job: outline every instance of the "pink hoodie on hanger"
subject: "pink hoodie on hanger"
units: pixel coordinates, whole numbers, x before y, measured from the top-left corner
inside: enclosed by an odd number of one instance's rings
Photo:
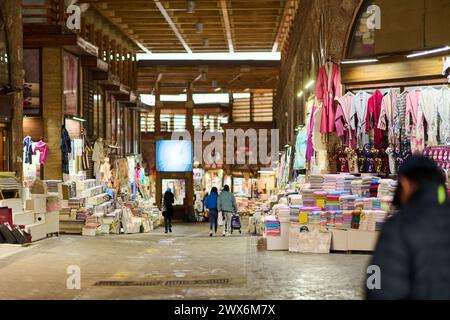
[[[48,147],[46,143],[41,140],[38,142],[37,142],[34,148],[34,153],[35,155],[37,150],[38,151],[40,152],[39,162],[40,164],[44,164],[48,155]]]

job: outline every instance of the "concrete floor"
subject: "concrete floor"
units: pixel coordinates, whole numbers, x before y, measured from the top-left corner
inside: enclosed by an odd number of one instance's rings
[[[160,228],[149,234],[100,236],[101,237],[62,236],[37,242],[28,248],[0,245],[0,274],[2,279],[0,287],[0,299],[227,299],[362,299],[364,272],[370,257],[366,255],[333,254],[327,255],[307,255],[284,252],[267,252],[258,245],[260,238],[243,234],[225,238],[209,238],[207,224],[176,224],[173,234],[165,235]],[[81,273],[81,290],[67,290],[67,268],[71,265],[79,266]]]

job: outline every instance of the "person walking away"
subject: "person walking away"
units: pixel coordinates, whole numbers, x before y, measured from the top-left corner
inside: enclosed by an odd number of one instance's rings
[[[210,237],[213,237],[213,231],[215,236],[217,234],[218,224],[218,191],[216,187],[212,187],[210,195],[205,199],[205,208],[209,210],[210,233]]]
[[[415,155],[409,157],[400,168],[398,175],[398,186],[394,199],[394,205],[399,207],[400,211],[387,220],[383,228],[371,264],[373,272],[368,272],[367,279],[366,298],[372,300],[433,300],[450,299],[450,205],[445,186],[445,176],[439,167],[431,160],[423,156]]]
[[[172,223],[173,213],[174,195],[171,190],[172,189],[168,188],[165,193],[163,197],[163,213],[165,224],[165,233],[169,233],[168,232],[172,233]]]
[[[230,192],[230,189],[228,185],[225,185],[218,199],[218,211],[221,211],[223,215],[224,223],[223,236],[226,236],[226,233],[230,234],[231,230],[231,222],[233,213],[237,212],[237,205],[236,200],[234,194]]]

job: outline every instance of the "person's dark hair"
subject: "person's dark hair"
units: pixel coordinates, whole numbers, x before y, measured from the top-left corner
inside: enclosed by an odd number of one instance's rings
[[[223,190],[224,191],[225,191],[229,192],[230,190],[230,189],[228,185],[224,185]]]
[[[215,187],[214,186],[211,190],[211,194],[214,193],[218,194],[218,189]]]
[[[402,166],[399,169],[398,175],[398,179],[404,177],[420,186],[420,189],[436,187],[440,185],[445,185],[446,181],[445,177],[442,170],[438,166],[435,162],[428,158],[424,156],[420,155],[413,155],[406,159]],[[402,192],[401,184],[399,183],[395,194],[393,204],[400,207],[400,195]]]

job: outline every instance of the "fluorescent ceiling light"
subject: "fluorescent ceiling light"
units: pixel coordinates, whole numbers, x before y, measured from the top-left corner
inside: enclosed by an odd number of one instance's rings
[[[222,90],[222,88],[217,88],[213,91],[218,92]]]
[[[234,99],[249,99],[250,97],[250,93],[234,93],[233,96]]]
[[[83,122],[86,122],[88,120],[80,118],[76,117],[72,117],[72,120]]]
[[[380,61],[377,59],[362,59],[360,60],[348,60],[340,62],[343,64],[357,64],[372,63]]]
[[[304,94],[303,90],[302,92],[301,90],[297,95],[297,97],[302,97]]]
[[[215,53],[212,52],[210,53],[153,53],[149,54],[145,53],[137,53],[137,60],[204,60],[243,60],[266,61],[281,61],[281,53],[277,52],[241,52],[233,53],[225,52],[219,53],[221,52]]]
[[[305,89],[309,89],[315,82],[316,81],[312,80],[310,81],[306,84]]]
[[[226,93],[213,93],[209,94],[193,94],[193,99],[195,104],[204,104],[225,103],[223,104],[229,103],[229,95]],[[161,101],[166,102],[187,102],[187,97],[186,93],[181,95],[161,95]],[[140,97],[142,102],[150,106],[155,106],[156,103],[155,96],[150,94],[141,94]]]
[[[429,50],[417,53],[408,55],[405,57],[409,58],[413,58],[428,55],[443,52],[448,51],[450,50],[450,46],[444,46],[446,47],[430,50]]]

